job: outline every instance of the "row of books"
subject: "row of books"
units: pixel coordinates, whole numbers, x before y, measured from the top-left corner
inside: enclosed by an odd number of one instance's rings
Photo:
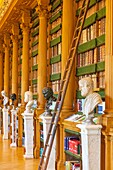
[[[74,136],[75,137],[70,136],[72,137],[65,137],[64,140],[64,150],[68,150],[74,154],[80,154],[80,142],[79,138]]]
[[[95,48],[94,50],[90,50],[86,52],[78,54],[77,57],[77,67],[79,67],[89,65],[97,62],[97,51]]]
[[[62,48],[61,43],[60,43],[56,45],[51,48],[51,56],[53,57],[58,55],[61,54],[61,48],[62,50],[61,46]]]
[[[80,162],[76,161],[66,161],[65,164],[65,170],[80,170]]]
[[[32,71],[32,79],[37,79],[38,73],[37,75],[37,70],[33,70],[35,71]]]
[[[43,141],[44,137],[44,133],[43,130],[40,130],[40,137]]]
[[[97,49],[97,57],[98,55],[97,60],[98,62],[105,61],[105,45],[101,45],[103,46],[99,46]]]
[[[57,62],[59,63],[52,64],[51,67],[52,74],[60,73],[61,71],[61,62]]]
[[[59,80],[55,81],[53,81],[52,84],[52,88],[54,93],[58,93],[60,89],[60,85],[61,81]]]
[[[79,44],[81,44],[91,40],[95,38],[96,38],[96,23],[83,30],[82,31],[82,32]]]

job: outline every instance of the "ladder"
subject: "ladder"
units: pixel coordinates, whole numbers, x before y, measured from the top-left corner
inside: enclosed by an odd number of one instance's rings
[[[51,122],[47,136],[45,144],[43,153],[38,167],[38,170],[46,170],[48,164],[51,151],[54,139],[55,136],[58,123],[64,100],[68,84],[74,62],[75,57],[77,50],[78,45],[82,30],[84,23],[84,22],[88,8],[90,0],[83,0],[83,3],[80,10],[76,25],[74,33],[72,40],[68,58],[64,72],[64,74],[61,83],[60,89],[57,100],[55,106],[51,121]]]

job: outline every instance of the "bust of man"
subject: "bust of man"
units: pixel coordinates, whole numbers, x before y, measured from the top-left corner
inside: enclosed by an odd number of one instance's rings
[[[6,93],[3,89],[3,91],[1,91],[1,95],[3,96],[3,103],[4,107],[6,107],[8,103],[8,98]]]
[[[29,90],[30,91],[26,91],[24,97],[24,102],[28,103],[26,105],[26,111],[31,112],[31,108],[34,102],[33,99],[33,95],[31,91]]]
[[[50,106],[51,106],[53,101],[56,101],[56,99],[53,95],[53,90],[49,87],[45,87],[42,91],[43,94],[45,99],[46,99],[45,112],[44,116],[45,114],[45,116],[50,115],[51,117],[51,111]]]
[[[98,93],[94,92],[93,91],[93,80],[89,77],[84,77],[86,78],[82,78],[79,82],[79,87],[81,91],[81,95],[84,97],[86,97],[84,103],[83,110],[83,114],[87,115],[86,116],[84,122],[89,123],[93,123],[92,119],[94,118],[94,110],[96,106],[100,103],[102,103],[102,101],[101,97]]]

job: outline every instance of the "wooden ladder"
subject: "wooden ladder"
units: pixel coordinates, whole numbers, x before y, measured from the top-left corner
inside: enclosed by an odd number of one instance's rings
[[[84,21],[86,17],[86,15],[88,8],[90,0],[83,0],[83,3],[80,10],[76,25],[74,33],[72,40],[68,58],[65,69],[64,74],[62,79],[60,88],[58,96],[54,110],[52,117],[51,123],[49,129],[45,144],[44,149],[40,162],[38,169],[39,170],[46,170],[47,168],[48,163],[52,147],[54,139],[55,136],[58,123],[64,100],[67,88],[71,73],[73,64],[74,64],[75,54],[76,56],[77,49],[81,34],[84,23]]]

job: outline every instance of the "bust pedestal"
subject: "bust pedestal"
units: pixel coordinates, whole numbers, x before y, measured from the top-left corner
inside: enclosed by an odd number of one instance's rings
[[[32,112],[30,113],[29,111],[29,113],[25,111],[23,115],[24,115],[24,125],[25,139],[25,153],[24,158],[33,158],[33,113]]]
[[[82,147],[82,165],[83,165],[82,169],[85,170],[99,170],[101,169],[100,165],[100,161],[101,145],[101,130],[102,126],[100,125],[92,125],[82,124],[78,124],[77,127],[81,129],[81,133]]]
[[[55,139],[56,139],[55,137],[53,144],[50,156],[47,168],[47,170],[55,170],[55,159],[56,147],[55,146],[56,142]],[[44,138],[44,144],[45,146],[47,136],[49,129],[49,125],[50,127],[52,117],[50,116],[41,116],[41,117],[43,120],[43,124]],[[45,154],[45,156],[48,151],[47,149]]]
[[[3,139],[8,139],[8,109],[4,107],[3,110]]]
[[[12,123],[11,121],[12,132],[11,138],[12,140],[12,144],[11,142],[10,147],[16,147],[17,146],[16,142],[17,136],[17,110],[13,108],[11,111]]]

